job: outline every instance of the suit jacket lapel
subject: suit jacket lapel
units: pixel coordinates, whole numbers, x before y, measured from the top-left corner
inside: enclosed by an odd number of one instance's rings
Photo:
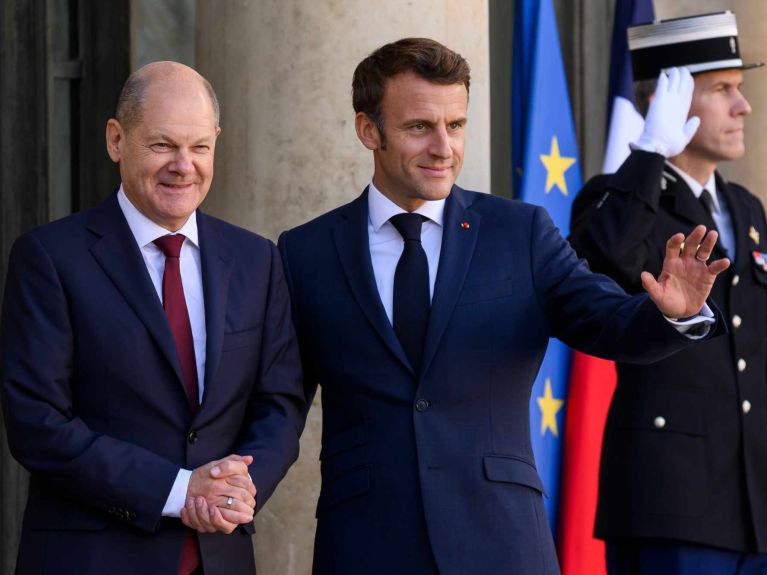
[[[202,278],[205,312],[206,332],[206,361],[204,381],[203,403],[208,395],[220,360],[225,328],[226,311],[229,286],[234,259],[224,240],[213,226],[209,217],[198,211],[197,220],[200,241]]]
[[[368,226],[368,203],[367,188],[363,194],[347,206],[347,210],[342,215],[342,219],[333,229],[334,240],[341,264],[355,298],[372,326],[392,352],[408,369],[413,370],[389,321],[379,295],[375,281],[369,247]]]
[[[145,263],[134,237],[118,205],[116,194],[92,211],[88,218],[87,225],[89,229],[100,237],[92,246],[90,251],[104,271],[145,326],[174,370],[181,390],[185,391],[180,363],[175,345],[163,308],[147,271]]]
[[[436,352],[463,285],[476,244],[480,225],[480,216],[469,209],[469,201],[464,191],[454,185],[445,205],[444,225],[439,267],[435,285],[429,322],[422,361],[422,373],[426,372]]]
[[[667,168],[664,171],[665,189],[662,190],[661,199],[672,213],[694,225],[704,224],[708,230],[716,230],[716,225],[712,217],[682,178],[676,173]],[[721,242],[717,242],[714,251],[716,257],[726,257],[726,252]]]

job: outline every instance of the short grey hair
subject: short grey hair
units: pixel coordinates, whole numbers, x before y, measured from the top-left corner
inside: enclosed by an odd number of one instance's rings
[[[115,116],[118,122],[128,131],[143,120],[143,105],[147,88],[151,80],[151,74],[143,73],[141,69],[132,73],[125,82],[117,101]],[[209,96],[213,109],[217,127],[220,122],[220,106],[215,92],[212,86],[204,77],[199,76]]]

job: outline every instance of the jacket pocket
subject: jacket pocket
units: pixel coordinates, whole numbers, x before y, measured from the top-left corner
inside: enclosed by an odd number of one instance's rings
[[[535,467],[523,459],[512,456],[496,455],[484,455],[483,460],[485,475],[488,480],[493,481],[520,484],[534,489],[543,494],[545,493],[542,483]]]
[[[462,305],[497,299],[513,295],[513,280],[507,279],[508,280],[494,281],[478,284],[470,284],[464,285],[458,300],[457,305]]]
[[[224,333],[222,348],[222,352],[224,352],[259,344],[261,333],[261,329],[250,329],[250,330],[228,333]]]

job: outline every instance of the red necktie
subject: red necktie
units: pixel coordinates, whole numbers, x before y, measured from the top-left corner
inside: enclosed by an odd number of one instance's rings
[[[185,236],[177,234],[159,237],[154,242],[165,255],[165,264],[162,287],[163,305],[176,346],[179,356],[186,390],[192,412],[196,412],[199,402],[199,393],[194,345],[190,322],[183,289],[180,270],[180,252]],[[200,557],[196,537],[193,531],[188,529],[186,533],[178,574],[189,575],[200,565]]]
[[[199,404],[199,393],[194,345],[190,321],[184,294],[180,270],[180,252],[185,236],[178,234],[168,235],[158,238],[154,242],[164,254],[166,258],[162,285],[163,305],[176,346],[179,356],[187,394],[192,412],[196,411]]]

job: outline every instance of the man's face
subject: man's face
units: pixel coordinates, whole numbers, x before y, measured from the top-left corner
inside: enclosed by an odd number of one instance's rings
[[[133,204],[146,216],[159,225],[171,231],[178,230],[204,199],[209,189],[213,177],[215,144],[219,131],[210,99],[203,85],[189,80],[176,82],[160,79],[147,86],[141,122],[126,129],[115,120],[110,120],[106,131],[110,156],[119,163],[124,192]]]
[[[751,107],[740,91],[744,76],[740,70],[733,69],[698,74],[695,78],[695,87],[689,116],[700,116],[701,124],[686,150],[685,154],[713,163],[740,158],[745,153],[744,138],[744,116],[751,112]]]
[[[360,120],[358,114],[358,133],[366,146],[374,150],[375,170],[373,181],[377,188],[390,199],[404,209],[412,211],[425,202],[447,198],[462,166],[468,98],[466,87],[462,84],[441,85],[430,82],[412,73],[403,73],[387,80],[381,108],[384,134],[378,134],[372,123],[368,126],[375,135],[367,141],[359,130]]]

